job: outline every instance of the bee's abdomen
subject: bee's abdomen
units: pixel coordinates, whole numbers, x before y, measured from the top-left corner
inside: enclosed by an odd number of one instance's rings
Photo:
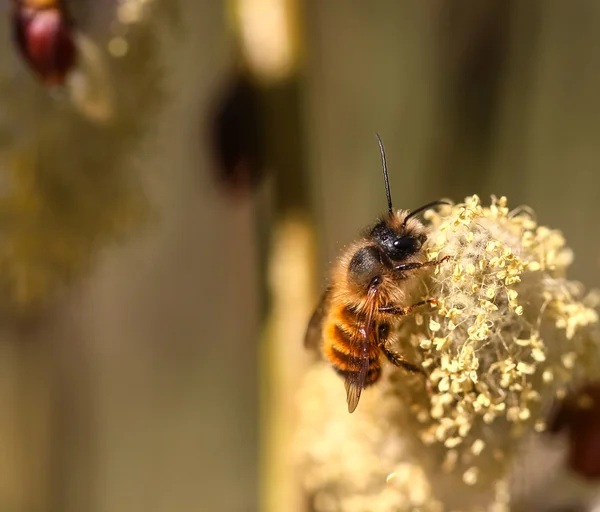
[[[363,359],[368,356],[368,367],[365,385],[372,384],[379,379],[381,372],[379,357],[379,349],[371,338],[366,347],[361,334],[357,327],[358,323],[356,316],[351,310],[345,308],[337,314],[331,315],[325,327],[323,349],[324,355],[331,363],[337,373],[346,378],[356,374],[360,373]]]
[[[372,364],[370,362],[364,387],[371,385],[378,381],[381,375],[381,367],[379,366],[379,362]],[[333,366],[337,374],[344,378],[351,378],[358,375],[359,373],[358,371],[354,371],[342,370],[334,365]]]

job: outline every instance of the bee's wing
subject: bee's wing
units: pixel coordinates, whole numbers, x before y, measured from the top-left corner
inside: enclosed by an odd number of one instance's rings
[[[356,352],[360,352],[361,356],[357,362],[359,367],[357,372],[350,373],[345,379],[345,386],[347,397],[348,412],[353,413],[359,402],[362,390],[365,386],[369,365],[369,340],[374,334],[375,324],[373,320],[375,309],[377,305],[376,296],[378,290],[374,288],[369,291],[367,299],[366,310],[358,324],[357,333],[355,337],[355,343],[360,343],[360,350]]]
[[[323,323],[327,310],[330,292],[330,288],[327,288],[322,295],[318,304],[311,317],[307,327],[304,339],[304,346],[309,349],[318,350],[321,340]]]
[[[368,369],[368,359],[361,359],[361,368],[360,373],[353,374],[345,378],[345,386],[347,397],[348,412],[353,413],[359,402],[362,390],[365,382]]]

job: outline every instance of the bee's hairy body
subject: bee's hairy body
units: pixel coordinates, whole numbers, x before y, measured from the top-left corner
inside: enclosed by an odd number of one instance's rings
[[[393,364],[410,372],[425,374],[424,370],[389,348],[389,338],[398,322],[415,308],[436,301],[432,299],[416,302],[412,299],[415,289],[421,282],[418,270],[445,261],[426,261],[423,245],[427,239],[425,226],[414,216],[429,208],[446,202],[437,200],[412,211],[393,210],[383,146],[378,136],[381,153],[388,208],[388,213],[344,251],[333,270],[329,286],[323,294],[320,302],[312,316],[305,335],[305,346],[315,348],[319,346],[323,355],[344,379],[349,413],[356,409],[363,389],[376,383],[381,375],[381,353]]]
[[[404,239],[412,242],[400,259],[403,264],[413,263],[421,264],[424,258],[421,245],[425,238],[425,227],[416,219],[410,219],[405,227],[401,228],[408,211],[396,211],[393,217],[383,219],[364,236],[345,251],[334,268],[329,291],[329,306],[323,324],[321,350],[323,355],[332,365],[336,372],[345,378],[356,377],[361,370],[361,362],[368,356],[368,367],[364,387],[375,384],[381,376],[381,354],[385,355],[392,363],[414,372],[422,371],[390,350],[388,342],[391,333],[399,321],[403,309],[412,307],[410,296],[420,281],[414,271],[405,272],[394,270],[398,260],[393,261],[387,254],[381,243],[381,231],[393,238],[394,233],[401,232]],[[375,328],[366,333],[361,330],[361,321],[368,313],[373,310],[372,319]],[[369,297],[369,291],[373,289],[373,280],[378,281],[376,296]],[[383,312],[379,309],[394,307],[396,312]]]
[[[322,350],[324,357],[328,360],[339,375],[345,378],[350,378],[361,372],[361,360],[364,354],[358,329],[359,313],[351,306],[341,304],[331,309],[326,320],[324,328]],[[365,387],[375,383],[381,375],[380,350],[378,346],[378,342],[372,335],[368,341],[367,353],[369,362],[365,383]]]

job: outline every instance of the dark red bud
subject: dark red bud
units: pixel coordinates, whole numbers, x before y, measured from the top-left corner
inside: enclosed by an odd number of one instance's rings
[[[226,87],[223,96],[219,98],[211,125],[212,150],[214,155],[218,181],[226,191],[234,195],[243,195],[254,189],[262,181],[266,160],[265,137],[265,122],[260,90],[256,84],[243,72],[238,72]]]
[[[559,403],[551,416],[548,427],[551,434],[563,431],[567,432],[569,443],[568,463],[571,470],[583,477],[589,479],[600,479],[600,383],[590,383],[572,393]]]
[[[21,3],[17,3],[14,8],[13,19],[14,36],[19,50],[32,69],[47,86],[63,85],[67,73],[74,67],[76,60],[76,50],[71,27],[67,21],[65,14],[57,7],[39,9],[28,7]]]

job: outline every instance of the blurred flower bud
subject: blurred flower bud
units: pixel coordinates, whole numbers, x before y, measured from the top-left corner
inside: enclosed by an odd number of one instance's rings
[[[569,443],[568,462],[570,469],[579,475],[589,479],[598,479],[600,475],[600,383],[594,382],[581,387],[570,394],[558,405],[549,425],[549,432],[554,433],[566,431],[568,436]]]
[[[13,15],[13,26],[14,36],[18,47],[30,67],[47,86],[62,85],[68,72],[74,67],[77,55],[72,30],[64,11],[56,2],[25,0],[15,0]]]
[[[223,96],[219,101],[211,126],[211,142],[217,173],[217,181],[227,192],[244,194],[258,186],[264,175],[266,156],[264,128],[265,123],[259,88],[248,75],[242,72],[236,75],[227,87]]]

